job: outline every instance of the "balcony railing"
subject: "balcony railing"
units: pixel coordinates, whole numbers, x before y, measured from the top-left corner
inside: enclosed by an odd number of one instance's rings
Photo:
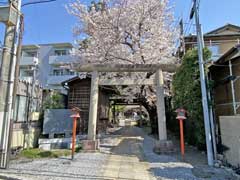
[[[213,54],[211,58],[212,61],[216,61],[223,55],[221,54]]]
[[[27,57],[23,56],[20,60],[20,65],[23,66],[32,66],[37,64],[38,62],[38,58],[36,57]]]
[[[69,63],[72,63],[77,61],[77,60],[76,56],[70,55],[65,55],[61,56],[49,56],[49,64],[58,65]]]
[[[32,77],[28,76],[21,76],[20,75],[19,80],[28,82],[29,83],[33,82],[32,81]]]

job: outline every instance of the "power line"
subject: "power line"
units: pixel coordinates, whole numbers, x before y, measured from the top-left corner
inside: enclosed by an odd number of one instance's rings
[[[43,0],[41,1],[37,1],[24,3],[23,2],[22,7],[29,5],[39,4],[44,3],[54,2],[58,0]]]
[[[41,1],[36,1],[23,3],[21,7],[23,7],[29,5],[39,4],[44,3],[54,2],[58,0],[43,0]],[[7,5],[10,4],[6,1],[0,1],[0,4],[3,5]]]
[[[185,26],[184,33],[185,34],[187,30],[187,28],[188,30],[190,25],[191,27],[192,21],[192,20],[188,18],[188,14],[190,14],[192,7],[192,3],[191,1],[188,9],[187,14],[187,15],[185,19],[185,22],[189,22],[186,24],[189,26]]]
[[[184,32],[184,35],[186,35],[190,33],[191,29],[193,26],[193,20],[191,20],[189,24],[186,28]]]

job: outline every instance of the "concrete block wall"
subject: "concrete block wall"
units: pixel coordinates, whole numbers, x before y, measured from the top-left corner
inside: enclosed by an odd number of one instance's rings
[[[37,147],[38,142],[38,138],[41,132],[40,128],[36,127],[31,127],[27,133],[23,128],[15,129],[13,129],[11,145],[11,148],[22,147],[26,148],[27,147],[33,148]]]
[[[236,116],[219,116],[221,133],[222,144],[227,147],[230,149],[226,151],[224,153],[225,160],[230,164],[234,166],[239,166],[240,164],[240,115]]]

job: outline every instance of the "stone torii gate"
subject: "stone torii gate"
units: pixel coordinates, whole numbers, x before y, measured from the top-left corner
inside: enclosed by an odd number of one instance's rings
[[[157,105],[158,126],[159,138],[160,146],[168,146],[166,126],[165,106],[164,97],[164,86],[163,71],[171,72],[175,72],[177,65],[175,64],[133,64],[135,65],[129,64],[92,64],[78,65],[72,68],[79,72],[91,72],[91,86],[90,107],[88,127],[88,133],[87,140],[83,142],[84,150],[93,150],[97,149],[98,145],[98,141],[96,138],[97,114],[98,104],[98,95],[99,85],[156,85]],[[111,80],[107,80],[99,77],[99,72],[151,72],[155,73],[155,78],[138,80],[134,79],[124,79],[112,78]]]

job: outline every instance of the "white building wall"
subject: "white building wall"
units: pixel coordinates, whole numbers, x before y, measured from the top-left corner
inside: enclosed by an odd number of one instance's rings
[[[41,85],[44,89],[54,89],[59,91],[65,94],[66,92],[64,88],[62,87],[61,82],[62,82],[75,76],[76,75],[75,73],[70,75],[63,74],[61,75],[54,75],[53,72],[54,69],[59,69],[58,65],[59,65],[58,61],[66,63],[67,62],[73,62],[74,58],[70,53],[73,50],[69,47],[69,43],[65,48],[64,45],[65,43],[61,44],[51,44],[37,45],[38,47],[38,64],[37,68],[36,77],[35,78],[37,83]],[[56,53],[55,55],[55,50],[68,50],[69,54],[57,57]],[[23,67],[27,68],[27,62],[24,61],[25,63],[22,62]],[[28,55],[24,52],[24,46],[23,47],[23,57]],[[29,67],[31,70],[32,63],[29,63],[28,69]],[[21,77],[21,79],[29,79],[29,77]],[[28,48],[26,51],[30,51],[32,50]],[[53,60],[54,57],[54,62]]]
[[[53,52],[53,47],[51,46],[41,46],[39,50],[39,62],[37,75],[36,79],[38,79],[40,84],[43,88],[44,89],[48,89],[49,87],[49,85],[47,83],[49,75],[50,74],[52,69],[50,65],[49,64],[49,57]]]

